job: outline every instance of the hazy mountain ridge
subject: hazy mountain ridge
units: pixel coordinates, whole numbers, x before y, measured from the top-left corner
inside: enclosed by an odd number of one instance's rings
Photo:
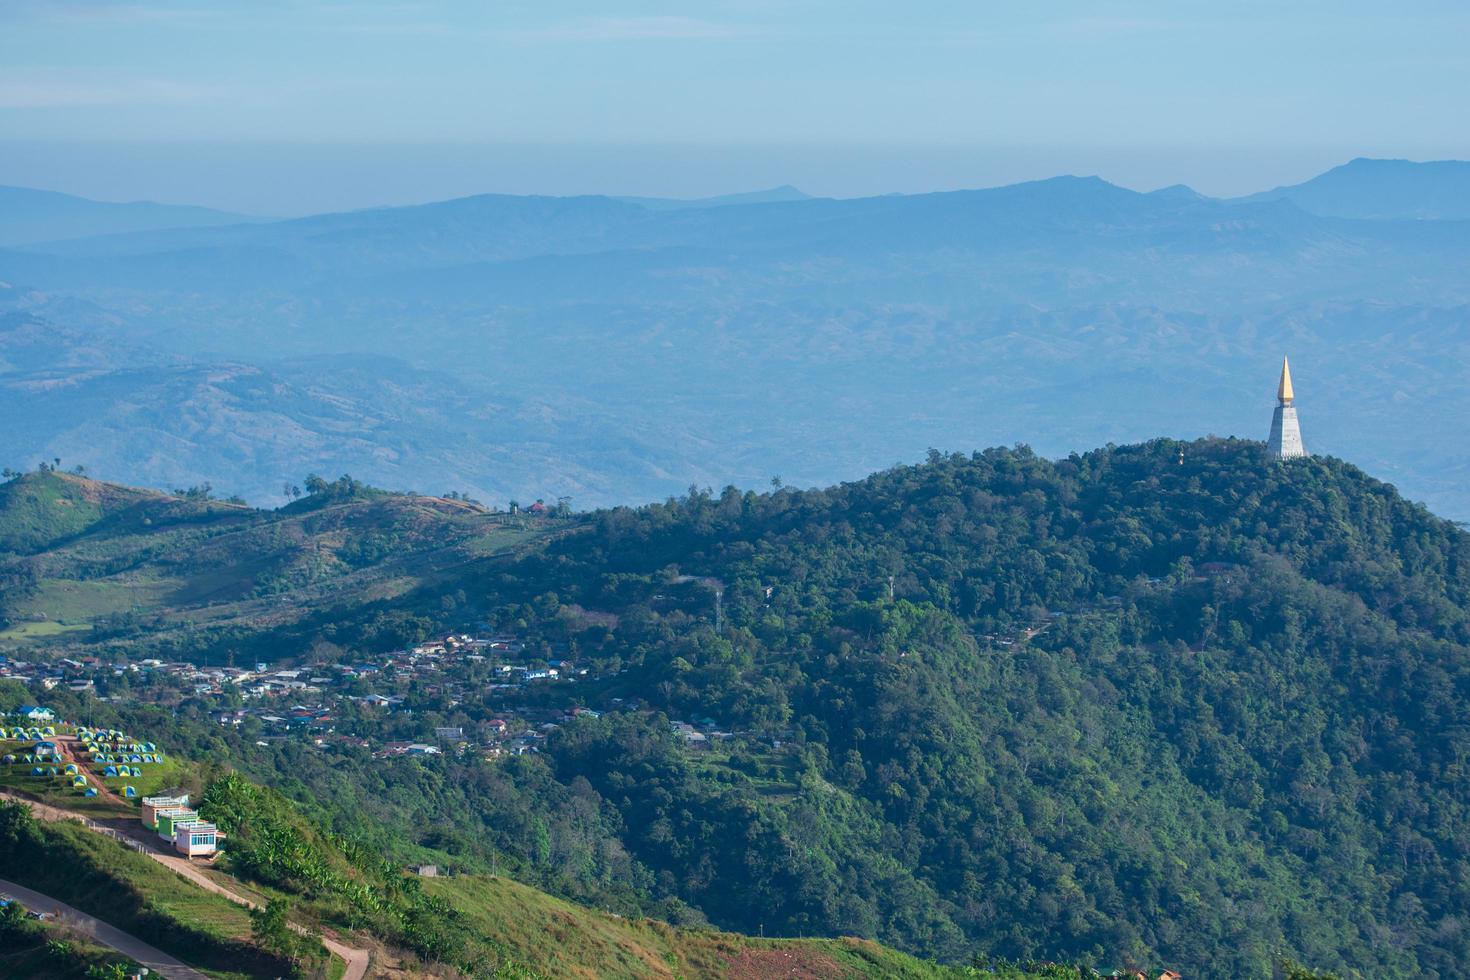
[[[1447,514],[1470,515],[1461,475],[1470,464],[1443,452],[1470,413],[1470,399],[1451,380],[1470,366],[1461,326],[1470,294],[1470,222],[1365,220],[1317,216],[1289,201],[1219,202],[1176,187],[1142,195],[1093,178],[1066,177],[997,189],[849,200],[811,199],[658,212],[609,197],[517,198],[496,195],[247,226],[110,236],[27,252],[0,252],[0,279],[33,287],[32,315],[69,327],[61,335],[80,351],[132,347],[152,373],[86,383],[96,423],[56,424],[67,412],[48,408],[48,422],[12,433],[0,452],[16,463],[55,456],[123,467],[105,420],[141,412],[157,449],[144,467],[118,472],[138,482],[209,480],[267,501],[333,439],[347,447],[332,464],[385,485],[421,485],[417,473],[492,500],[548,486],[588,504],[650,499],[702,483],[828,482],[942,447],[1024,439],[1048,454],[1139,437],[1173,425],[1177,435],[1264,430],[1280,355],[1298,363],[1307,447],[1350,453]],[[283,412],[261,400],[269,384],[184,395],[182,364],[226,364],[293,378],[289,362],[318,357]],[[12,393],[37,383],[35,358],[0,378]],[[299,429],[310,451],[292,456],[277,435]],[[387,359],[368,362],[333,361],[348,352]],[[531,405],[522,418],[490,406]],[[365,425],[342,428],[352,411]]]
[[[1306,210],[1323,215],[1365,219],[1470,220],[1470,162],[1452,160],[1427,162],[1358,158],[1299,184],[1275,188],[1239,199],[1244,202],[1287,200]]]
[[[0,185],[0,247],[53,242],[68,239],[160,229],[233,224],[261,220],[253,217],[194,206],[168,205],[145,201],[121,203],[102,202],[56,192]]]

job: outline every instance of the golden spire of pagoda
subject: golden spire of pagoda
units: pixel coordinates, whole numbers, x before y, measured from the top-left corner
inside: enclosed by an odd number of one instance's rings
[[[1288,406],[1293,403],[1294,396],[1288,360],[1283,356],[1283,365],[1278,390],[1278,398],[1281,405]]]

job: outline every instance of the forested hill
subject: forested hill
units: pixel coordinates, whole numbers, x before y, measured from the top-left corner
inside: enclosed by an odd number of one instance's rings
[[[494,621],[570,644],[581,660],[616,659],[623,693],[675,718],[710,717],[729,730],[764,732],[800,745],[799,793],[765,796],[738,773],[761,773],[759,760],[733,755],[727,768],[690,761],[648,716],[624,713],[571,726],[550,747],[557,778],[594,788],[632,854],[664,889],[729,927],[872,935],[927,953],[1159,958],[1214,975],[1264,976],[1283,953],[1360,976],[1453,976],[1470,955],[1462,918],[1470,903],[1470,796],[1464,761],[1470,749],[1470,537],[1340,460],[1273,461],[1253,441],[1158,442],[1047,461],[1023,449],[943,456],[827,490],[705,494],[601,514],[592,529],[481,576],[468,590],[485,598]]]
[[[499,684],[495,658],[428,681],[387,670],[372,691],[402,696],[402,710],[378,714],[334,693],[369,693],[364,680],[325,689],[336,733],[323,744],[215,723],[220,701],[103,672],[97,685],[119,711],[152,697],[191,757],[237,766],[402,861],[443,861],[473,872],[511,869],[529,882],[600,907],[770,936],[857,935],[956,963],[979,956],[1168,965],[1194,976],[1267,977],[1286,958],[1360,977],[1454,977],[1470,959],[1470,784],[1470,536],[1335,458],[1273,461],[1256,441],[1156,441],[1048,461],[1023,448],[943,456],[828,489],[698,492],[645,507],[513,522],[462,501],[380,494],[345,477],[276,512],[181,496],[143,498],[51,472],[12,482],[0,505],[13,554],[0,562],[0,598],[22,628],[48,609],[94,616],[16,647],[27,660],[71,650],[134,663],[149,656],[348,665],[452,629],[512,637],[521,666],[573,660],[577,675],[551,686]],[[490,760],[476,754],[384,759],[369,750],[455,725],[471,734],[508,715],[553,728],[534,753]],[[681,720],[709,738],[676,736]]]

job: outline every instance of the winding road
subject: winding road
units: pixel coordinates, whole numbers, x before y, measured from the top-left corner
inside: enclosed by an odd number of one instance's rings
[[[0,879],[0,891],[18,901],[32,911],[53,913],[58,921],[73,930],[82,933],[146,967],[151,971],[171,980],[211,980],[206,975],[189,967],[177,959],[89,914],[80,911],[53,898],[13,882]]]

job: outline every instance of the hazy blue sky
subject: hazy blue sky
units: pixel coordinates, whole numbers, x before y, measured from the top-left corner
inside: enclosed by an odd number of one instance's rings
[[[1470,4],[1459,2],[1135,2],[881,3],[864,0],[734,0],[704,3],[392,2],[0,0],[0,180],[112,198],[143,196],[278,213],[434,198],[480,191],[704,195],[791,181],[812,193],[847,194],[983,185],[1062,172],[1095,173],[1138,188],[1183,181],[1212,193],[1237,193],[1296,180],[1353,156],[1470,157]]]

